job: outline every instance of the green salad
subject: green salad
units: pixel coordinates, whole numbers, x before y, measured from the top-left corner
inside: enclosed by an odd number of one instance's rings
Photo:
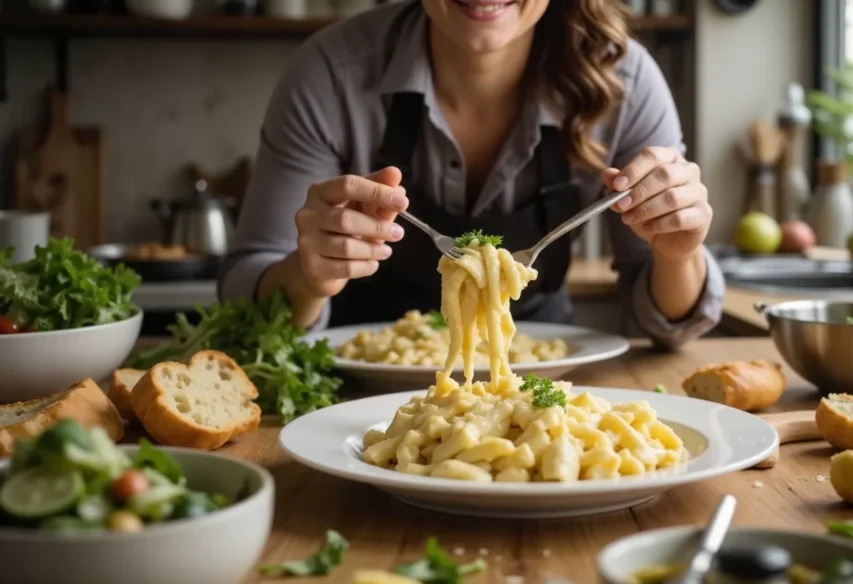
[[[13,249],[0,249],[0,335],[8,334],[69,329],[112,323],[130,318],[138,311],[131,302],[131,293],[142,283],[139,275],[125,266],[107,267],[88,255],[75,249],[73,240],[51,238],[45,246],[35,248],[35,258],[18,264],[8,264]]]
[[[17,441],[9,467],[0,476],[0,527],[18,527],[65,532],[101,531],[133,532],[142,530],[145,525],[202,516],[227,506],[231,503],[224,495],[211,495],[188,488],[181,468],[173,458],[144,439],[140,441],[136,456],[131,458],[115,445],[102,428],[84,429],[73,420],[63,419],[37,437]]]

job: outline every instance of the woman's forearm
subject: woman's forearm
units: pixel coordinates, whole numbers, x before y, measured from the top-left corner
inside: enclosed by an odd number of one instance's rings
[[[650,292],[655,304],[660,312],[670,321],[676,321],[685,318],[695,307],[703,292],[707,275],[707,265],[701,248],[689,257],[679,260],[671,260],[655,255],[652,263],[651,272]]]
[[[290,254],[283,260],[275,264],[265,271],[258,285],[258,300],[265,300],[275,289],[283,289],[291,304],[292,316],[292,321],[295,326],[302,328],[309,327],[319,320],[324,304],[328,299],[317,295],[311,292],[305,280],[298,250]]]

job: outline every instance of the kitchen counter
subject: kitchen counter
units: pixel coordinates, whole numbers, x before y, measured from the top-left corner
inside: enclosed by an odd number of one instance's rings
[[[271,470],[277,482],[274,530],[261,561],[274,562],[305,557],[321,548],[326,529],[338,529],[351,543],[344,563],[326,582],[349,582],[349,574],[356,568],[392,568],[396,563],[421,558],[426,538],[435,535],[443,546],[460,554],[457,559],[470,561],[482,553],[490,564],[486,574],[470,579],[469,583],[504,582],[507,575],[522,575],[532,584],[538,584],[547,576],[566,576],[579,584],[596,582],[595,559],[599,549],[615,539],[646,529],[706,522],[722,494],[729,493],[740,499],[734,524],[820,532],[828,519],[853,519],[853,508],[842,506],[825,476],[831,449],[821,441],[782,446],[780,463],[768,470],[747,470],[721,478],[676,488],[650,502],[628,510],[577,519],[526,521],[478,519],[429,512],[402,504],[375,488],[324,475],[300,465],[283,453],[277,445],[278,426],[271,420],[254,432],[225,447],[222,452],[257,461]],[[633,342],[632,350],[620,358],[579,368],[568,376],[575,384],[648,389],[662,383],[673,393],[681,393],[680,381],[700,365],[730,360],[761,358],[780,360],[769,339],[712,339],[693,342],[677,354],[653,352],[645,342]],[[806,382],[785,367],[790,387],[774,410],[814,409],[818,397]],[[266,581],[253,573],[244,580],[245,584]],[[310,583],[319,580],[306,578],[288,581]]]
[[[728,286],[726,292],[720,329],[726,333],[739,336],[765,336],[768,332],[768,327],[764,318],[755,311],[754,304],[759,301],[771,304],[793,299],[794,298]],[[574,260],[567,278],[567,284],[573,298],[579,299],[615,296],[617,276],[610,268],[611,258],[590,261],[579,258]]]

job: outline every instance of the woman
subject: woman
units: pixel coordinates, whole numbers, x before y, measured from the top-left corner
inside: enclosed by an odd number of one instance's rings
[[[712,215],[698,167],[684,159],[680,125],[670,91],[650,54],[629,38],[621,0],[424,0],[390,4],[363,14],[317,34],[300,48],[274,93],[264,123],[254,176],[241,212],[236,249],[223,268],[220,295],[263,298],[279,287],[290,297],[296,325],[311,327],[394,320],[410,309],[428,310],[439,306],[438,253],[427,236],[395,215],[404,208],[442,233],[456,236],[473,229],[502,236],[504,248],[525,249],[554,227],[595,200],[607,189],[633,191],[606,217],[625,305],[652,339],[672,348],[711,329],[719,321],[725,285],[720,270],[703,245]],[[571,260],[571,238],[567,236],[551,245],[535,264],[539,277],[512,308],[516,319],[570,323],[572,311],[563,280]]]

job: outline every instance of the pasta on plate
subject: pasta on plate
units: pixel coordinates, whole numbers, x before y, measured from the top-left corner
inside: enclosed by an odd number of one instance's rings
[[[417,396],[399,408],[386,431],[371,429],[363,437],[365,463],[415,475],[484,482],[573,481],[639,475],[685,462],[688,455],[680,437],[660,419],[646,400],[613,405],[589,393],[571,394],[571,384],[529,375],[521,379],[512,373],[508,353],[516,331],[509,307],[510,300],[517,300],[528,283],[537,277],[537,272],[515,261],[510,254],[481,235],[471,238],[458,261],[442,257],[437,268],[442,278],[441,311],[447,323],[450,338],[444,368],[436,373],[436,383],[422,396]],[[486,341],[490,381],[472,383],[474,360],[480,336]],[[461,356],[465,382],[460,385],[450,376],[454,365]]]
[[[422,313],[416,309],[408,312],[391,326],[375,332],[360,331],[350,340],[337,348],[336,353],[339,357],[359,361],[406,366],[439,366],[445,364],[450,344],[450,330],[440,313]],[[509,347],[508,358],[510,363],[529,363],[558,360],[576,351],[562,339],[535,339],[527,335],[515,334]],[[489,364],[489,344],[480,338],[472,357],[474,366]],[[461,356],[454,362],[454,366],[461,364]]]

